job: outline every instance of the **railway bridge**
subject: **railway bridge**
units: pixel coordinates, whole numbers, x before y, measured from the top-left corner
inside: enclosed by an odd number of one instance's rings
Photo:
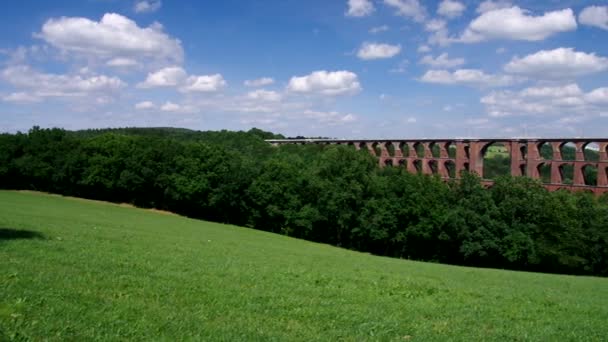
[[[283,139],[265,140],[272,145],[293,144],[331,144],[352,146],[358,150],[362,149],[377,157],[380,167],[389,165],[406,168],[411,173],[436,174],[445,179],[458,179],[461,171],[475,172],[484,179],[483,183],[491,187],[492,181],[484,178],[484,159],[493,146],[500,149],[510,157],[510,175],[515,176],[525,176],[535,179],[540,179],[544,186],[551,191],[562,189],[577,191],[590,191],[596,194],[608,193],[608,138],[593,139],[587,138],[515,138],[511,139],[366,139],[362,140],[350,139]],[[588,177],[589,170],[597,176],[592,179]]]

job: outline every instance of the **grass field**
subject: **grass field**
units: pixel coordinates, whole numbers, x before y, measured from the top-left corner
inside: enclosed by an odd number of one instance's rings
[[[53,341],[120,340],[298,341],[361,340],[430,341],[517,340],[560,341],[605,340],[608,335],[608,279],[551,275],[449,266],[378,257],[242,228],[192,220],[173,215],[116,205],[42,194],[0,191],[0,340],[49,340]]]

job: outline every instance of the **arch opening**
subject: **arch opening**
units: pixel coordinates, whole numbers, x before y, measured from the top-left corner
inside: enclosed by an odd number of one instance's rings
[[[438,174],[438,164],[436,160],[430,160],[428,163],[429,168],[432,174]]]
[[[457,178],[456,177],[456,166],[454,162],[450,160],[449,160],[444,163],[444,165],[448,178],[453,179]]]
[[[417,173],[420,174],[422,174],[423,169],[422,166],[422,161],[417,159],[416,161],[415,159],[413,163]]]
[[[538,165],[537,168],[539,176],[540,179],[542,183],[551,183],[551,165],[543,162]]]
[[[562,160],[567,161],[572,161],[576,160],[576,145],[572,142],[565,142],[560,145],[560,153],[561,151]]]
[[[389,158],[390,159],[386,159],[384,162],[385,166],[388,167],[393,167],[393,160]]]
[[[382,153],[382,149],[380,145],[376,142],[372,144],[372,149],[374,153],[377,157],[380,157]]]
[[[599,161],[600,157],[599,155],[600,149],[600,147],[598,143],[594,142],[589,142],[584,145],[583,148],[584,157],[585,161],[591,161],[595,162]]]
[[[538,145],[538,149],[540,157],[543,159],[548,160],[552,160],[553,158],[553,148],[551,144],[547,142],[540,142]]]
[[[394,157],[395,155],[395,148],[392,142],[386,142],[384,145],[384,146],[390,157]]]
[[[561,183],[565,185],[569,185],[573,184],[574,172],[574,168],[572,163],[564,163],[566,164],[561,164],[559,167],[559,172],[561,179]]]
[[[398,162],[399,167],[407,168],[407,160],[405,159],[400,159]]]
[[[588,164],[584,166],[583,165],[582,171],[585,185],[590,186],[597,186],[597,181],[598,169],[596,165]]]
[[[523,144],[523,146],[521,143],[519,147],[520,153],[522,160],[525,160],[527,157],[527,145]]]
[[[456,152],[457,148],[455,144],[452,142],[448,142],[445,144],[445,148],[447,152],[448,157],[453,159],[456,158]]]
[[[400,144],[399,142],[399,148],[401,151],[403,156],[405,157],[409,157],[410,155],[409,151],[410,151],[409,145],[405,142],[401,142]]]
[[[494,142],[487,145],[482,149],[483,165],[483,178],[489,180],[493,180],[501,176],[510,175],[511,165],[511,156],[504,144],[499,142]]]
[[[425,156],[425,149],[423,144],[419,142],[415,143],[414,142],[413,149],[415,152],[417,157],[420,158],[424,158]]]
[[[435,142],[431,142],[429,145],[431,152],[433,158],[440,158],[441,154],[441,149],[439,145]]]

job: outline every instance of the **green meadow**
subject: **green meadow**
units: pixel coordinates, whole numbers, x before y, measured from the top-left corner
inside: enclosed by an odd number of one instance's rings
[[[450,266],[379,257],[249,229],[194,220],[167,213],[112,204],[36,193],[0,191],[0,341],[46,340],[53,341],[119,340],[298,341],[433,341],[513,340],[554,341],[602,341],[608,336],[608,279],[542,274]]]

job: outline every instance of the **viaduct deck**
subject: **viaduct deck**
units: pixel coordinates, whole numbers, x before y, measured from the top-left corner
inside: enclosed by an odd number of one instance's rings
[[[489,147],[495,144],[503,145],[510,157],[510,175],[515,176],[525,176],[541,180],[541,168],[550,168],[550,181],[542,183],[550,191],[561,189],[590,191],[597,194],[608,192],[608,138],[522,138],[500,139],[466,139],[461,139],[283,139],[265,140],[272,145],[293,144],[332,144],[353,146],[357,149],[365,149],[378,158],[379,166],[391,165],[404,167],[411,173],[436,174],[445,179],[456,179],[461,171],[475,172],[483,178],[484,174],[483,161]],[[597,169],[597,180],[592,184],[585,176],[585,171],[589,168]],[[574,158],[566,160],[563,155],[564,146],[574,147]],[[551,147],[551,159],[546,159],[540,155],[541,146]],[[584,150],[592,146],[596,151],[596,158],[592,158]],[[571,182],[565,176],[565,167],[573,169]],[[491,185],[492,180],[484,180],[484,184]]]

